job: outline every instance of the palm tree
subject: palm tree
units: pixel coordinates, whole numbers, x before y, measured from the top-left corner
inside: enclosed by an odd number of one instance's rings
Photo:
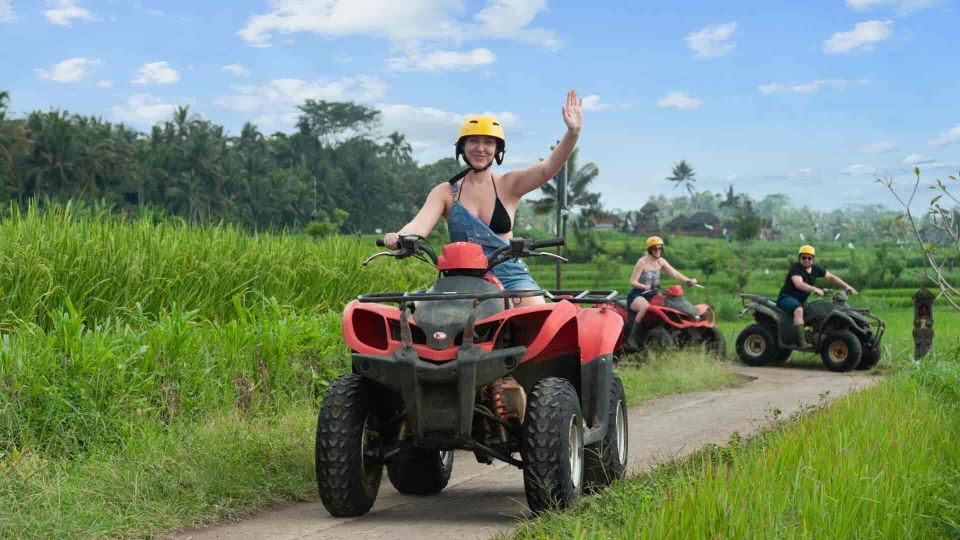
[[[696,180],[696,173],[692,167],[684,160],[674,165],[672,172],[672,176],[666,178],[667,180],[675,183],[675,187],[685,186],[692,199],[694,193],[693,187]]]
[[[599,169],[597,165],[591,162],[579,168],[577,167],[579,148],[575,148],[568,159],[566,165],[568,172],[566,187],[567,192],[566,201],[568,209],[579,207],[596,207],[599,203],[599,194],[588,191],[590,184],[599,174]],[[532,201],[534,212],[540,214],[550,213],[556,210],[557,188],[555,179],[552,179],[540,188],[545,197]]]
[[[388,158],[392,159],[401,164],[408,164],[412,162],[412,146],[406,140],[404,135],[395,131],[388,136],[386,141],[383,146],[383,152]]]

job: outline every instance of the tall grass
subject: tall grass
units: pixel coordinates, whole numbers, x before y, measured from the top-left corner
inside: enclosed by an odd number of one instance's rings
[[[685,462],[667,464],[648,474],[635,477],[594,498],[586,499],[574,512],[550,515],[520,528],[519,538],[852,538],[928,538],[960,535],[960,424],[960,361],[954,355],[942,355],[939,360],[908,369],[868,390],[843,398],[830,408],[798,419],[746,443],[734,437],[727,448],[709,447]]]
[[[236,305],[259,305],[271,299],[281,304],[314,311],[338,310],[357,294],[394,288],[412,288],[427,281],[431,273],[426,265],[406,264],[377,264],[363,270],[359,263],[376,248],[353,237],[335,237],[317,242],[303,236],[251,234],[231,226],[193,227],[178,221],[157,221],[147,216],[127,221],[117,219],[102,211],[79,210],[69,204],[41,209],[34,204],[23,210],[14,206],[0,223],[0,327],[7,328],[22,320],[50,327],[52,314],[61,310],[69,301],[90,321],[121,317],[128,313],[153,315],[180,310],[196,310],[201,317],[222,321],[236,317]]]

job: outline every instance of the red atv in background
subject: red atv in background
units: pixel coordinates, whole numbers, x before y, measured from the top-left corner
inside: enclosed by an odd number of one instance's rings
[[[319,412],[316,439],[316,469],[319,497],[332,516],[358,516],[370,510],[376,498],[384,465],[395,488],[405,494],[428,495],[440,492],[449,480],[456,448],[472,451],[478,461],[490,464],[494,458],[522,468],[528,506],[536,513],[573,504],[583,490],[603,486],[624,476],[627,459],[627,410],[623,386],[611,369],[624,324],[614,305],[615,291],[583,291],[560,298],[542,290],[506,291],[488,270],[515,257],[553,256],[535,249],[563,244],[561,239],[538,242],[516,238],[486,258],[480,245],[463,242],[447,244],[439,258],[421,236],[403,235],[398,250],[376,253],[363,264],[379,256],[428,258],[440,272],[432,288],[421,292],[390,292],[362,295],[347,305],[342,318],[343,338],[352,352],[352,373],[337,378],[326,392]],[[512,308],[510,298],[544,295],[554,301],[546,304]]]
[[[625,299],[617,300],[617,311],[624,320],[624,335],[622,341],[622,349],[623,353],[650,352],[657,352],[673,348],[704,346],[720,358],[724,357],[726,350],[726,340],[721,331],[716,328],[716,314],[712,307],[707,304],[693,304],[685,299],[683,288],[679,285],[672,285],[666,289],[666,294],[658,294],[652,298],[639,326],[635,328],[634,324],[636,313],[628,308]]]

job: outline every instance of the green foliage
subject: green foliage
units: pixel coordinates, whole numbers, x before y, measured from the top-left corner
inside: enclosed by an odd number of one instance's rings
[[[598,289],[602,288],[602,284],[621,279],[620,263],[608,254],[598,253],[592,258],[591,262],[594,272],[594,279],[592,287]]]
[[[675,187],[685,187],[692,199],[695,193],[696,171],[684,159],[680,162],[675,164],[672,169],[671,176],[665,178],[669,181],[674,183]]]
[[[754,215],[739,214],[737,217],[737,227],[734,234],[737,241],[744,242],[750,242],[758,237],[762,223],[762,218]]]
[[[312,221],[307,224],[305,231],[307,234],[315,239],[327,237],[336,234],[338,227],[335,223],[325,219],[321,221]]]
[[[715,246],[708,249],[704,249],[696,260],[696,266],[700,273],[708,279],[717,273],[723,266],[725,257],[722,250]]]

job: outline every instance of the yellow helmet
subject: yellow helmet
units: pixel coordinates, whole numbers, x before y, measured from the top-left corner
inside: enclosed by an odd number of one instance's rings
[[[798,255],[805,254],[813,256],[816,256],[816,253],[814,247],[810,245],[802,245],[799,250]]]
[[[456,160],[463,156],[469,165],[463,150],[465,138],[471,136],[488,136],[498,139],[496,152],[494,157],[498,165],[502,163],[505,151],[505,134],[502,126],[496,119],[491,116],[485,115],[470,115],[465,119],[460,128],[458,137],[456,143]]]
[[[659,245],[664,245],[664,242],[661,237],[657,236],[651,236],[646,240],[645,245],[648,250],[653,247]]]

